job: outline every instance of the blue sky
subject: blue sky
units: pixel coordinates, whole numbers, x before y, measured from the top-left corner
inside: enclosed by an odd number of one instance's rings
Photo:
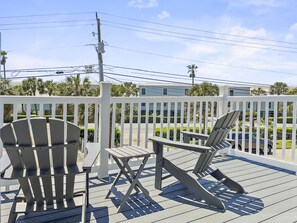
[[[160,79],[167,81],[185,83],[191,83],[187,69],[187,65],[195,63],[198,67],[196,82],[199,83],[204,78],[208,78],[268,84],[272,84],[277,81],[283,81],[292,86],[297,86],[297,1],[293,0],[153,0],[90,0],[86,1],[78,0],[13,0],[1,2],[0,29],[2,36],[1,49],[8,51],[7,70],[20,69],[76,66],[69,69],[75,73],[84,71],[84,67],[77,66],[93,64],[97,64],[97,56],[93,45],[98,40],[91,34],[96,31],[95,11],[101,20],[102,38],[106,45],[103,57],[106,75],[105,80],[110,81],[157,82],[153,79]],[[39,73],[26,72],[12,73],[13,77],[40,74],[52,75],[55,71]],[[127,69],[119,69],[109,65],[168,73],[168,75]],[[93,82],[98,81],[98,74],[87,74]],[[46,78],[59,81],[63,78],[55,76]]]

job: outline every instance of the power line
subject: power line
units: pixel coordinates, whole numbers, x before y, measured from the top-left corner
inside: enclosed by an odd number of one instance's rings
[[[269,50],[273,50],[283,52],[297,53],[296,51],[289,51],[270,48],[265,48],[247,45],[238,44],[234,44],[233,42],[241,43],[246,44],[250,44],[264,46],[277,47],[282,48],[293,49],[297,49],[296,47],[283,46],[264,43],[250,42],[240,40],[228,39],[200,35],[196,35],[188,33],[184,33],[166,30],[162,30],[153,28],[142,27],[128,24],[113,22],[112,22],[105,20],[100,20],[107,23],[103,23],[101,24],[107,26],[111,27],[116,28],[141,32],[157,35],[171,37],[189,40],[193,40],[212,43],[228,45],[252,48]],[[139,30],[139,29],[149,30],[168,33],[176,34],[186,36],[196,37],[210,39],[227,41],[232,43],[228,43],[212,41],[205,40],[201,39],[185,37],[173,35],[164,34],[147,31]],[[108,23],[121,25],[121,26],[125,26],[123,27],[112,25],[109,24]],[[129,27],[140,28],[136,29],[126,28]]]
[[[252,37],[241,35],[236,35],[218,32],[216,32],[208,30],[198,29],[187,27],[180,26],[155,22],[139,19],[128,17],[116,15],[104,12],[97,12],[103,15],[107,15],[113,17],[115,17],[123,19],[131,20],[145,23],[158,25],[167,27],[176,28],[184,30],[190,30],[194,31],[207,33],[220,35],[233,37],[249,39],[266,41],[283,43],[288,44],[292,44],[297,45],[297,43],[295,42],[293,42],[278,40],[269,39],[256,37]]]
[[[51,72],[55,72],[61,69],[64,73],[62,74],[57,75],[53,74],[37,75],[25,76],[19,76],[11,77],[10,79],[18,78],[37,77],[59,76],[63,76],[63,74],[68,75],[75,74],[73,73],[69,74],[65,73],[67,70],[62,70],[64,69],[72,69],[72,72],[78,72],[84,74],[91,74],[83,70],[78,70],[83,68],[83,69],[87,66],[93,66],[95,71],[97,69],[95,69],[97,65],[82,65],[80,66],[66,66],[56,67],[36,68],[18,69],[14,69],[8,70],[8,72],[13,73],[27,72],[30,73]],[[149,76],[155,76],[160,78],[160,74],[165,76],[162,77],[166,79],[166,76],[175,77],[175,79],[179,79],[184,80],[185,76],[183,75],[172,73],[157,71],[149,70],[138,68],[125,67],[121,66],[112,65],[104,64],[104,66],[113,67],[115,68],[141,72],[143,73],[136,73],[138,74],[145,75],[145,73],[149,73]],[[240,81],[229,80],[223,79],[209,78],[201,76],[200,78],[203,82],[204,81],[219,83],[238,84],[242,85],[259,86],[270,86],[270,85],[259,83],[248,82]],[[143,77],[138,75],[139,76],[126,76],[129,77],[143,78],[145,79],[147,77]],[[105,72],[106,75],[110,72]]]
[[[95,12],[71,12],[69,13],[59,13],[43,14],[37,14],[25,15],[21,15],[5,16],[0,16],[0,18],[5,19],[17,18],[34,17],[44,17],[49,16],[66,15],[73,15],[90,14]]]
[[[150,76],[160,76],[158,75],[152,75],[155,74],[160,74],[175,77],[181,77],[183,80],[186,76],[174,73],[163,72],[157,71],[148,70],[144,69],[136,68],[127,67],[119,66],[104,64],[106,66],[128,70],[133,70],[143,72],[150,73]],[[237,83],[254,85],[261,86],[269,86],[271,85],[260,83],[248,82],[240,81],[236,81],[223,79],[219,79],[203,77],[199,76],[199,79],[205,80],[220,81],[227,81],[231,83]],[[136,73],[139,74],[143,74],[141,73]]]
[[[175,81],[167,80],[163,80],[159,78],[158,79],[154,78],[144,77],[134,76],[125,74],[110,72],[105,72],[106,74],[119,76],[126,77],[127,77],[146,80],[161,82],[170,83],[182,84],[191,86],[193,84],[188,83]],[[225,84],[229,82],[227,81],[223,81],[223,80],[221,81],[209,81],[207,82],[219,83],[223,83]],[[246,86],[246,84],[237,83],[236,85],[242,85]],[[231,83],[234,84],[236,83]]]
[[[264,69],[250,67],[246,66],[242,66],[232,65],[222,64],[206,61],[196,60],[178,57],[177,57],[166,55],[144,51],[132,49],[129,49],[117,46],[111,45],[106,45],[109,47],[126,51],[134,52],[139,53],[156,56],[174,59],[181,60],[189,62],[202,63],[215,65],[217,66],[230,67],[238,69],[252,70],[257,71],[275,73],[280,74],[297,75],[296,73],[285,72],[281,71],[268,70]]]
[[[91,19],[87,20],[67,20],[51,21],[35,22],[29,22],[13,23],[0,24],[0,26],[7,26],[24,25],[28,25],[43,24],[60,23],[65,23],[82,22],[86,22],[95,21],[94,19]]]
[[[115,24],[127,27],[131,27],[143,29],[169,33],[181,35],[185,36],[189,36],[203,38],[218,40],[223,40],[223,41],[243,43],[243,41],[241,40],[232,40],[215,37],[206,36],[190,34],[191,33],[184,33],[171,31],[167,30],[163,30],[138,26],[133,25],[129,24],[114,22],[106,20],[100,20],[108,24],[101,24],[112,27],[117,28],[127,29],[127,28],[111,25],[107,23]],[[10,23],[4,24],[0,24],[0,26],[8,26],[23,25],[42,24],[63,23],[84,22],[95,21],[94,19],[90,19],[88,20],[64,20],[52,21],[32,22]],[[244,44],[251,44],[264,46],[268,46],[284,48],[293,49],[297,49],[297,48],[285,46],[281,46],[270,44],[252,42],[248,42],[244,41]],[[160,33],[149,32],[149,33],[157,35],[165,36],[174,37],[191,40],[195,40],[204,41],[205,43],[205,40],[183,37],[160,34]],[[229,45],[247,47],[251,47],[249,46],[241,45],[227,43]],[[206,41],[207,42],[221,44],[226,44],[226,43],[210,41]],[[19,27],[15,29],[17,29],[34,28],[32,27]],[[129,29],[137,31],[141,32],[145,32],[143,30]],[[57,26],[49,26],[45,27],[47,28],[52,28]],[[14,30],[14,28],[10,28],[8,29],[3,29],[6,30]],[[45,28],[43,25],[43,27],[33,27],[35,28]],[[266,49],[270,50],[274,50],[276,49],[271,49],[265,48]],[[259,49],[263,49],[263,48],[259,48]],[[283,51],[286,52],[288,51]]]
[[[88,24],[79,24],[67,25],[63,25],[47,26],[42,26],[30,27],[26,27],[10,28],[3,28],[5,29],[1,28],[0,30],[5,31],[3,30],[7,31],[16,30],[33,29],[39,29],[54,28],[72,27],[81,26],[91,26],[95,25],[94,23],[90,23]]]

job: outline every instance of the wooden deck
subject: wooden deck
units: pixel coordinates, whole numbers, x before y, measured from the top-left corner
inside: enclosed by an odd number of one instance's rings
[[[87,219],[91,222],[133,222],[137,223],[154,222],[243,222],[297,222],[297,176],[291,172],[236,157],[218,158],[214,164],[230,177],[240,183],[248,193],[244,195],[237,194],[229,191],[223,186],[212,189],[212,192],[216,194],[223,200],[228,210],[223,213],[200,202],[195,200],[192,194],[187,191],[180,183],[176,182],[174,178],[170,178],[164,181],[164,186],[166,186],[162,192],[154,189],[154,170],[153,166],[149,166],[144,171],[140,180],[149,191],[156,203],[151,204],[140,194],[131,196],[122,213],[117,213],[117,207],[120,202],[111,196],[112,199],[103,199],[109,188],[109,183],[104,183],[98,180],[95,176],[91,176],[90,183],[90,205],[87,211]],[[81,209],[77,208],[69,211],[38,213],[39,214],[20,215],[17,222],[80,222],[80,217]],[[1,223],[7,222],[8,217],[15,191],[2,193],[1,202]],[[119,191],[126,192],[127,185],[124,179],[121,185],[117,187]],[[210,185],[214,182],[212,178],[207,178],[201,182],[206,185]],[[113,179],[116,174],[111,174]]]

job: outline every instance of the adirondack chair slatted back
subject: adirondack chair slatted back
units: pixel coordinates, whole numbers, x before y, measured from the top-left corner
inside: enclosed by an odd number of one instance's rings
[[[195,173],[199,174],[204,172],[209,166],[217,152],[218,151],[225,148],[227,148],[231,145],[229,143],[225,141],[226,137],[229,132],[234,126],[235,121],[237,120],[240,114],[240,111],[235,110],[237,111],[231,111],[217,119],[217,120],[205,144],[205,146],[207,146],[211,147],[213,151],[210,153],[205,153],[201,154],[195,167],[193,171]]]
[[[66,123],[67,136],[65,141],[64,130],[64,120],[50,119],[48,125],[45,118],[37,118],[35,119],[24,119],[15,121],[5,126],[1,130],[0,135],[4,146],[14,169],[18,173],[22,172],[24,176],[19,175],[18,179],[27,203],[29,204],[35,202],[38,204],[43,204],[45,199],[47,205],[53,204],[54,200],[58,203],[63,201],[64,197],[68,200],[73,198],[74,178],[75,174],[60,174],[64,167],[70,167],[76,164],[78,151],[80,128],[70,123]],[[65,182],[66,195],[64,191],[64,184]]]

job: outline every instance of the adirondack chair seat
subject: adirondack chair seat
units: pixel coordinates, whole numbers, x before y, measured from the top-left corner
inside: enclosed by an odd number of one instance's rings
[[[229,131],[234,125],[235,121],[239,118],[240,111],[231,111],[219,118],[215,124],[210,134],[210,135],[201,134],[189,132],[183,132],[184,138],[184,142],[177,142],[159,137],[153,137],[149,138],[153,141],[153,147],[156,154],[156,159],[155,188],[161,190],[162,190],[162,181],[167,178],[173,176],[191,191],[198,199],[203,200],[208,204],[224,211],[225,211],[225,206],[223,202],[213,194],[199,182],[200,179],[208,175],[214,177],[217,181],[216,185],[223,184],[231,190],[241,193],[245,192],[241,185],[229,178],[218,169],[212,166],[212,162],[217,152],[223,149],[230,147],[230,143],[226,142],[226,137]],[[206,142],[202,145],[189,144],[192,138],[200,139]],[[164,146],[172,147],[176,149],[165,153],[163,151]],[[163,168],[170,174],[163,176]]]
[[[88,188],[89,173],[99,153],[100,148],[98,143],[87,143],[85,149],[86,155],[82,164],[77,161],[80,132],[80,128],[74,124],[57,119],[49,119],[48,121],[44,118],[36,118],[32,119],[24,119],[18,120],[6,125],[0,129],[0,136],[6,152],[1,158],[0,163],[1,179],[17,179],[20,184],[20,188],[15,197],[9,218],[9,222],[15,222],[18,213],[28,213],[38,211],[43,211],[69,209],[76,207],[82,207],[82,222],[85,222],[85,210],[88,203],[89,186]]]

